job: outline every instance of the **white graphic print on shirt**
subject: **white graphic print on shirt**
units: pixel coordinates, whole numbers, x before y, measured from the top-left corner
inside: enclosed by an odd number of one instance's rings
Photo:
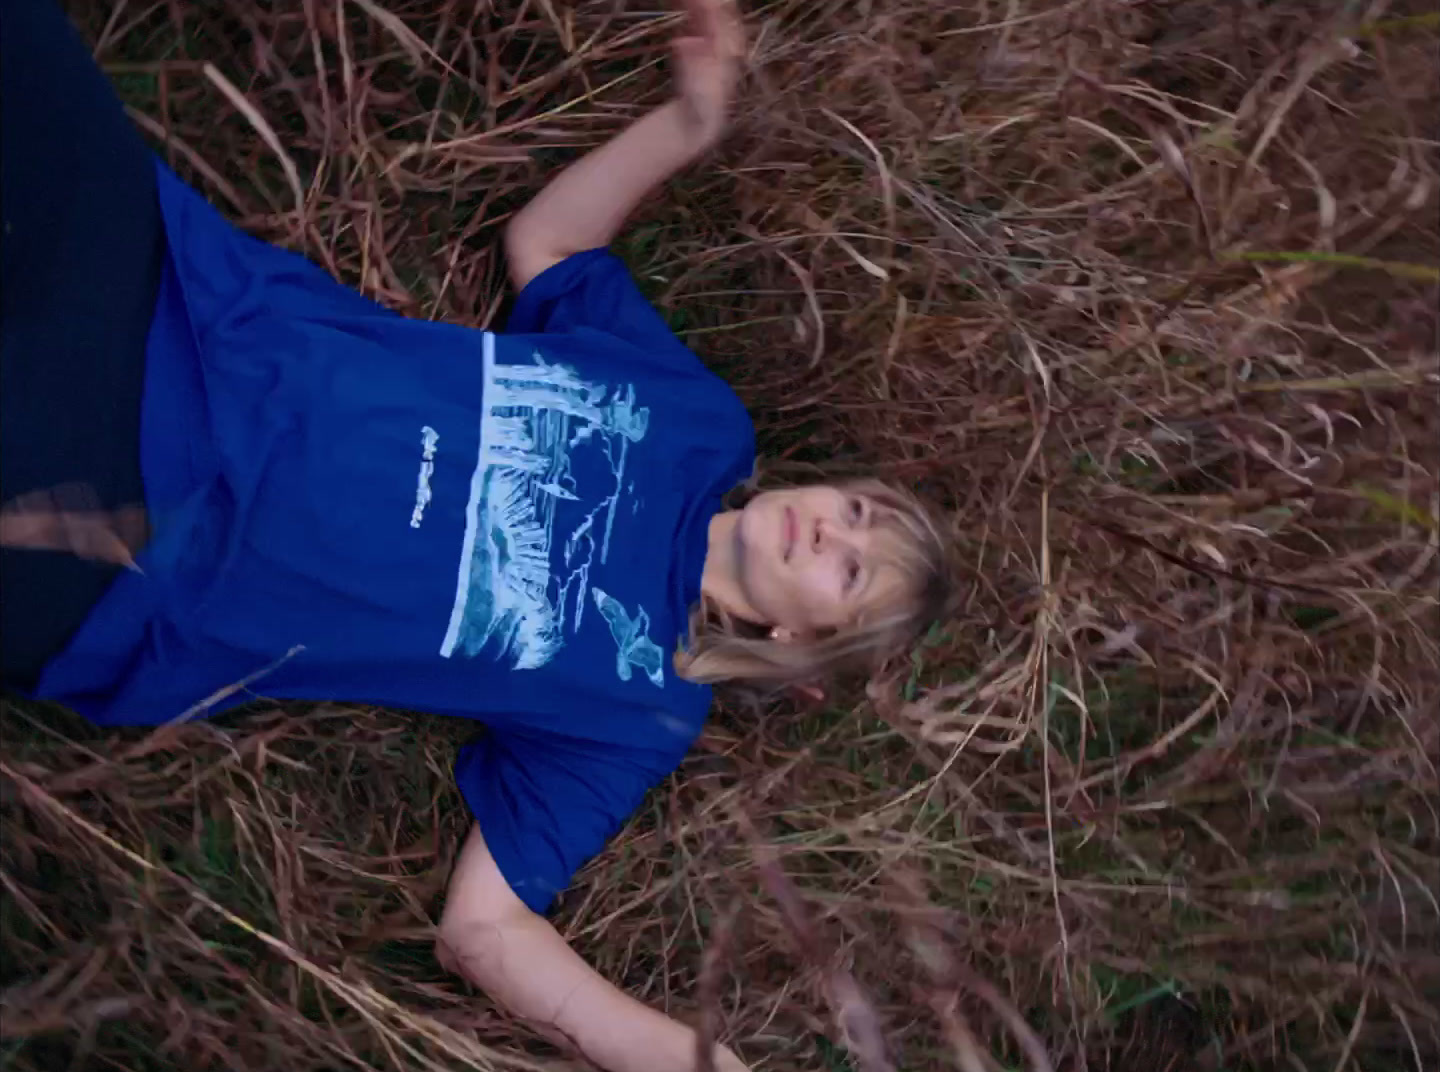
[[[434,460],[439,437],[433,428],[426,426],[422,428],[422,461],[417,480],[417,489],[415,503],[410,522],[411,529],[419,529],[423,521],[425,509],[433,497],[430,481],[435,469]]]
[[[663,652],[648,636],[649,621],[647,612],[641,606],[633,620],[622,604],[597,586],[592,589],[592,595],[598,608],[608,624],[617,646],[617,676],[623,681],[629,681],[632,675],[632,665],[640,667],[657,687],[664,687]]]
[[[494,335],[484,335],[484,376],[479,455],[472,479],[455,602],[440,654],[474,657],[487,647],[518,670],[542,667],[563,647],[567,609],[572,609],[571,632],[582,623],[591,567],[597,552],[602,563],[607,560],[615,515],[622,495],[628,446],[644,439],[649,424],[649,409],[636,405],[633,386],[588,382],[567,365],[550,363],[536,350],[528,363],[498,363]],[[600,458],[613,479],[612,488],[579,488],[572,461],[581,454]],[[567,509],[568,531],[557,532],[557,508],[561,503],[594,504],[582,514]],[[631,662],[643,666],[653,682],[664,684],[641,657],[621,659],[621,678],[628,681]],[[596,602],[620,645],[620,634],[597,588]],[[648,641],[642,625],[634,647]],[[642,607],[635,621],[649,622]]]

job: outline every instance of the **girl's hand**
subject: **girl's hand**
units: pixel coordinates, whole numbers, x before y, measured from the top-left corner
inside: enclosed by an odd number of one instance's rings
[[[536,198],[511,220],[505,235],[511,279],[518,290],[550,266],[577,252],[608,245],[638,202],[650,191],[711,148],[723,133],[739,77],[745,39],[734,0],[685,0],[688,27],[674,43],[676,96],[554,178]]]
[[[66,484],[24,493],[0,506],[0,546],[71,553],[81,558],[123,566],[135,572],[142,572],[133,557],[147,542],[148,522],[144,507],[137,504],[109,510],[102,506],[98,494],[88,485]]]
[[[744,34],[735,0],[685,0],[689,24],[686,34],[674,42],[677,92],[686,120],[701,145],[708,146],[718,141],[726,126],[740,72],[740,63],[745,47]]]

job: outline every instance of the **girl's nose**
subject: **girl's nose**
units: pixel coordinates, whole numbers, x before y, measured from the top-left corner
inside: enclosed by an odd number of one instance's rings
[[[815,522],[811,548],[818,554],[833,549],[848,549],[854,547],[855,537],[846,527],[831,520],[817,518]]]

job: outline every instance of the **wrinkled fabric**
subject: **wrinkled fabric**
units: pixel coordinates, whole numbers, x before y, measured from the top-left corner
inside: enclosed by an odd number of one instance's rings
[[[47,666],[38,691],[104,724],[158,723],[194,709],[206,714],[258,696],[371,703],[481,719],[488,729],[460,755],[456,779],[508,881],[528,904],[541,910],[684,755],[709,710],[709,690],[677,679],[671,663],[699,588],[709,520],[753,464],[753,429],[737,397],[667,330],[617,259],[602,250],[577,255],[543,273],[521,292],[504,335],[401,317],[338,284],[307,260],[241,234],[162,165],[156,167],[168,248],[147,349],[140,455],[153,533],[133,572],[118,578],[69,647]],[[247,686],[217,700],[214,693],[240,681]]]

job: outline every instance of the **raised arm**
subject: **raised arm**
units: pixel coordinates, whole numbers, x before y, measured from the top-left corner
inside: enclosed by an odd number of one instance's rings
[[[467,838],[451,880],[437,940],[437,955],[443,966],[468,978],[499,1004],[553,1038],[574,1044],[592,1062],[610,1072],[687,1072],[696,1068],[697,1042],[694,1031],[624,994],[583,962],[549,922],[526,907],[511,890],[492,857],[477,823]],[[715,1072],[746,1072],[745,1066],[728,1049],[716,1047]]]
[[[743,52],[743,33],[733,0],[686,0],[689,31],[675,42],[677,98],[647,115],[555,177],[510,223],[505,234],[510,277],[517,291],[542,271],[573,253],[609,245],[635,207],[651,190],[709,150],[723,134]]]

